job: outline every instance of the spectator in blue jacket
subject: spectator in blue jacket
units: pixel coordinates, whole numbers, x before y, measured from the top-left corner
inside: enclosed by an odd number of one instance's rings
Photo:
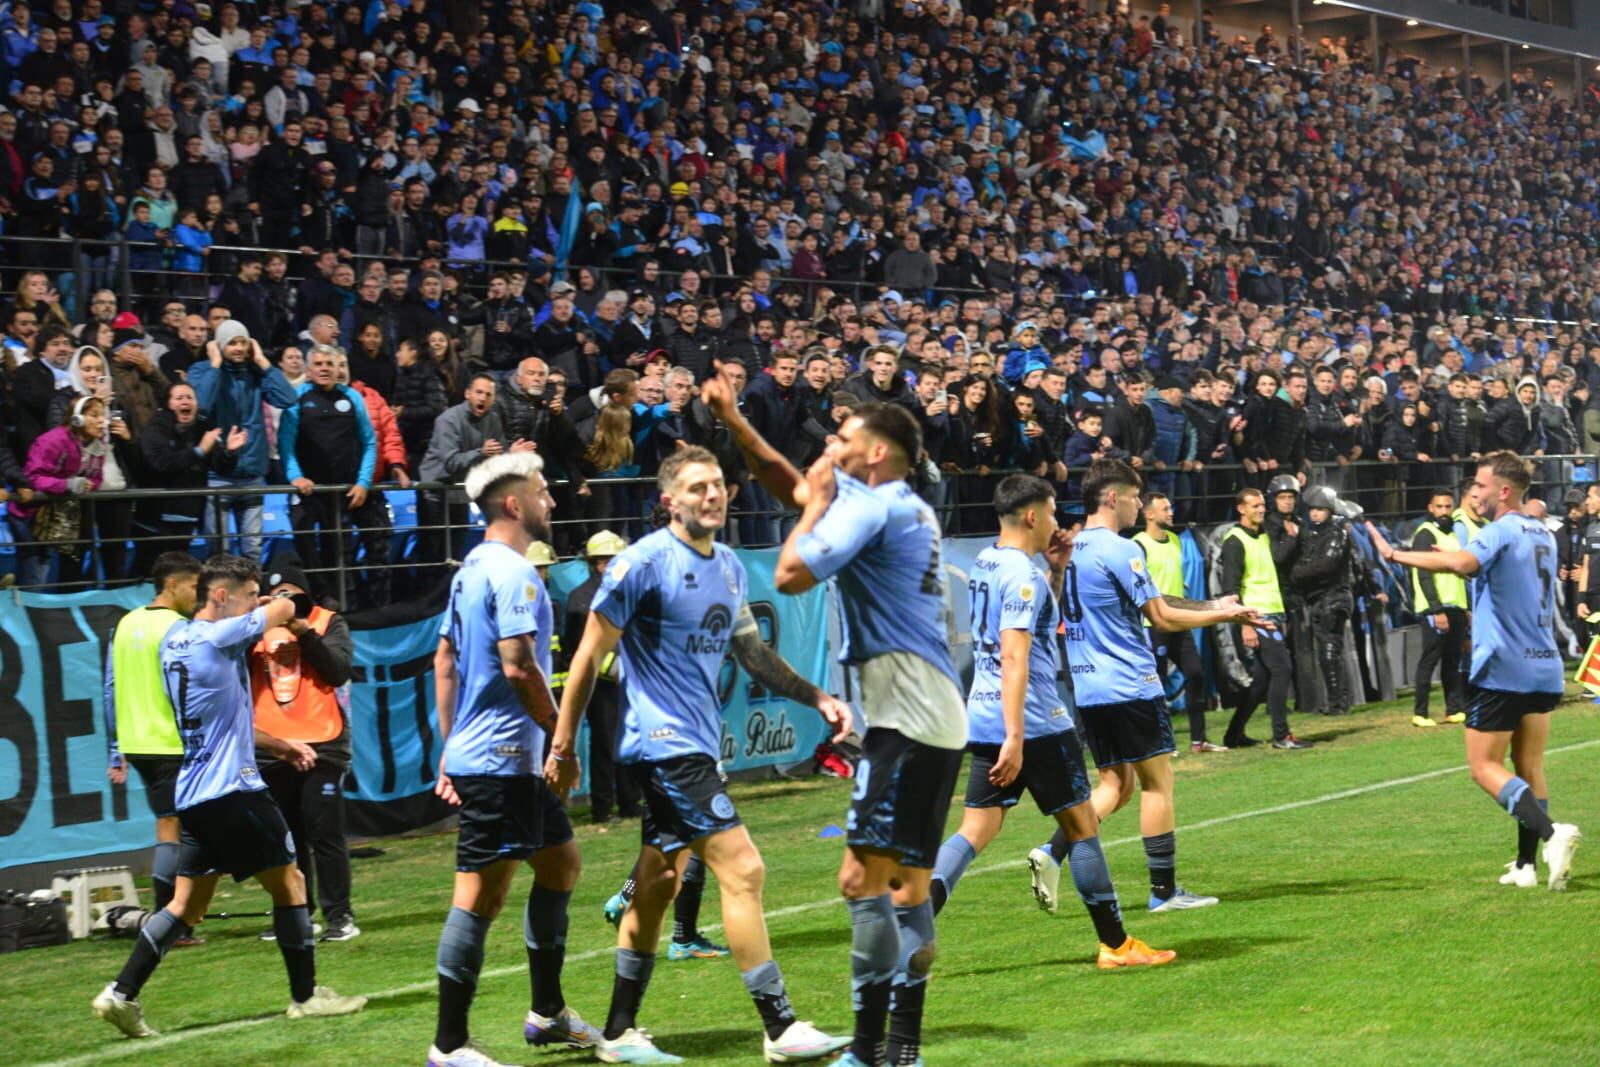
[[[336,569],[342,565],[349,527],[359,528],[368,575],[365,581],[351,584],[361,590],[360,607],[388,604],[389,537],[392,531],[383,494],[373,490],[377,459],[377,438],[361,393],[338,382],[339,349],[318,343],[307,353],[307,382],[299,386],[296,401],[284,410],[279,427],[279,451],[286,479],[299,492],[290,507],[297,552],[311,575],[312,593],[325,601],[339,600]],[[317,490],[318,485],[349,485],[343,494]],[[348,610],[341,602],[335,610]],[[337,514],[342,506],[348,517]]]
[[[218,324],[215,339],[206,346],[207,359],[193,364],[186,372],[207,422],[214,426],[240,427],[248,431],[248,439],[230,475],[209,474],[208,485],[213,488],[251,489],[265,486],[269,467],[269,446],[263,404],[286,410],[298,400],[294,388],[280,370],[272,365],[244,325],[230,318]],[[239,554],[260,561],[263,502],[260,493],[214,495],[207,506],[205,529],[210,552],[226,551],[227,515],[233,515],[239,539]]]
[[[194,209],[182,209],[178,217],[179,221],[173,232],[174,252],[172,266],[174,271],[183,272],[188,276],[179,279],[180,295],[189,298],[202,299],[207,293],[206,265],[213,239],[201,225],[198,214]]]

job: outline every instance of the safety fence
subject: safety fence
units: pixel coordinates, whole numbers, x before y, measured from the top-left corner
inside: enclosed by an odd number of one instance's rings
[[[77,498],[80,516],[75,535],[40,542],[31,524],[9,513],[0,525],[0,582],[31,591],[73,592],[142,581],[160,551],[186,549],[201,557],[229,550],[267,561],[277,551],[292,548],[299,555],[319,597],[349,610],[381,608],[441,584],[482,535],[483,519],[455,485],[421,482],[375,486],[359,523],[350,512],[349,485],[318,485],[305,497],[289,484],[219,485],[183,492],[149,489],[89,493]],[[1428,461],[1359,461],[1313,465],[1303,484],[1327,486],[1337,492],[1346,510],[1387,522],[1421,516],[1435,487],[1456,490],[1475,473],[1475,464],[1432,458]],[[552,481],[551,545],[561,559],[579,556],[588,536],[605,529],[634,541],[660,522],[659,493],[652,478],[594,478],[581,492],[565,480]],[[1220,463],[1196,469],[1143,469],[1146,488],[1169,495],[1179,525],[1215,524],[1233,520],[1236,494],[1242,487],[1269,489],[1285,472]],[[911,478],[949,536],[987,536],[999,528],[991,503],[998,483],[1012,468],[940,469],[925,462]],[[728,523],[720,537],[732,546],[762,549],[780,544],[797,517],[748,485],[734,487]],[[1564,492],[1595,479],[1593,455],[1531,456],[1536,477],[1532,495],[1546,502],[1550,515],[1561,518]],[[1073,469],[1058,487],[1063,520],[1083,511],[1076,494],[1084,469]],[[158,519],[183,509],[202,518],[183,524]]]

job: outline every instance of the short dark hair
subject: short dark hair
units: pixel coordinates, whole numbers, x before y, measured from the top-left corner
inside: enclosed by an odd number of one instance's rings
[[[1429,500],[1431,501],[1440,497],[1447,497],[1453,502],[1455,499],[1455,493],[1447,487],[1441,486],[1435,488],[1430,495]]]
[[[905,408],[897,404],[869,403],[855,410],[854,417],[860,420],[864,430],[887,441],[903,454],[907,467],[917,462],[922,449],[921,429],[916,420]]]
[[[1143,485],[1142,479],[1132,466],[1122,460],[1112,459],[1096,459],[1090,465],[1082,483],[1083,499],[1086,510],[1092,513],[1100,507],[1101,498],[1105,490],[1120,486],[1140,490]]]
[[[485,371],[481,371],[472,374],[468,379],[467,386],[469,389],[477,380],[486,380],[496,387],[498,392],[499,380],[492,374]],[[309,364],[309,357],[307,361]]]
[[[205,601],[213,584],[222,584],[235,586],[253,581],[261,581],[261,571],[258,563],[244,557],[226,554],[219,554],[211,557],[201,566],[197,590],[200,600]]]
[[[1154,503],[1165,500],[1170,500],[1169,495],[1159,490],[1152,489],[1143,494],[1143,505],[1147,508]]]
[[[1235,496],[1235,506],[1242,504],[1247,500],[1253,497],[1260,497],[1264,500],[1264,493],[1259,489],[1251,487],[1246,487],[1238,490]]]
[[[1515,488],[1519,495],[1526,493],[1532,482],[1532,467],[1527,461],[1514,453],[1506,450],[1499,450],[1483,456],[1478,462],[1478,468],[1488,467],[1493,476],[1509,483]]]
[[[1017,514],[1030,506],[1039,505],[1054,499],[1055,493],[1051,483],[1037,477],[1021,473],[1004,477],[997,486],[994,497],[994,505],[997,515],[1003,518]]]
[[[1074,418],[1075,422],[1081,422],[1088,418],[1104,418],[1104,410],[1100,407],[1091,405],[1084,408],[1075,413]]]
[[[201,562],[187,552],[174,551],[163,553],[157,558],[151,573],[151,579],[158,592],[163,589],[168,579],[179,576],[200,574],[202,569]]]

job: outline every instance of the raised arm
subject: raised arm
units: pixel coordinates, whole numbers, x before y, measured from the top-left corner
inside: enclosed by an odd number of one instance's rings
[[[1416,551],[1396,550],[1387,540],[1374,524],[1368,521],[1367,528],[1379,557],[1388,562],[1394,562],[1424,571],[1451,573],[1463,577],[1469,577],[1478,573],[1481,567],[1478,557],[1467,550],[1441,551]]]
[[[1271,623],[1256,610],[1242,605],[1234,595],[1212,600],[1199,601],[1173,597],[1156,596],[1143,605],[1143,612],[1153,627],[1170,633],[1208,627],[1213,625],[1236,622],[1258,628],[1271,629]]]
[[[732,389],[719,377],[711,377],[702,386],[701,400],[728,428],[731,436],[743,455],[753,475],[776,498],[787,507],[805,507],[807,490],[804,477],[779,451],[759,434],[738,409]]]

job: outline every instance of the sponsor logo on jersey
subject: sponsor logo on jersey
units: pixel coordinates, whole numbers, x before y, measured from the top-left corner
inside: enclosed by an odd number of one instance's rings
[[[494,752],[497,756],[510,757],[519,757],[524,753],[524,749],[521,745],[513,744],[499,744],[494,747]]]
[[[1136,573],[1142,572],[1144,568],[1143,559],[1136,557],[1130,560],[1130,569]]]
[[[733,618],[729,606],[722,604],[714,604],[705,614],[699,624],[699,633],[689,635],[685,642],[686,651],[695,654],[713,653],[720,654],[725,651],[730,639]]]
[[[670,727],[660,727],[650,732],[648,738],[653,741],[671,739],[677,736],[676,731]]]

